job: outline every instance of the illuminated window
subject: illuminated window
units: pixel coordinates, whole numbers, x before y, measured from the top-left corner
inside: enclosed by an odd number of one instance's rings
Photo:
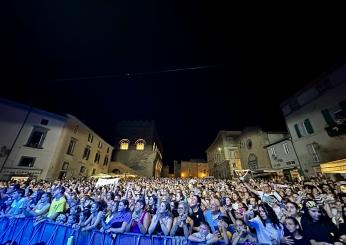
[[[120,140],[119,145],[120,143],[120,150],[128,150],[130,141],[127,139],[124,139]]]
[[[141,139],[139,139],[135,142],[136,146],[136,150],[144,150],[145,142],[145,140]]]

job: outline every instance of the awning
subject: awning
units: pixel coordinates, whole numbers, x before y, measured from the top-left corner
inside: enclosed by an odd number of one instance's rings
[[[346,172],[346,159],[340,159],[342,160],[333,161],[321,164],[320,163],[321,172],[324,174],[343,173],[344,175]]]

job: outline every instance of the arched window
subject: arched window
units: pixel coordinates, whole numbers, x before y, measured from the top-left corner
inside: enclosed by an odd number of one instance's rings
[[[123,139],[119,141],[120,146],[120,150],[128,150],[130,141],[127,139]]]
[[[144,150],[145,143],[146,143],[144,139],[139,139],[135,142],[136,148],[136,150]]]

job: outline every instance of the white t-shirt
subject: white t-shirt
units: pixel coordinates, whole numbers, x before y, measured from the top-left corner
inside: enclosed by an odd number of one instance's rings
[[[279,244],[281,239],[283,238],[284,234],[283,226],[280,223],[280,228],[278,229],[274,227],[272,223],[266,223],[265,227],[261,219],[257,216],[256,217],[250,220],[249,219],[250,226],[256,229],[257,239],[258,239],[258,243],[269,244]]]

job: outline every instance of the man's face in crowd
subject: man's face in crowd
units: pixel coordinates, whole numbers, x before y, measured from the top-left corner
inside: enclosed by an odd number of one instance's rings
[[[267,193],[268,192],[270,192],[270,188],[269,185],[265,183],[265,184],[262,185],[263,191]]]
[[[18,191],[14,191],[12,194],[12,198],[13,200],[17,200],[20,199],[21,196],[20,195]]]
[[[200,226],[200,233],[204,235],[205,237],[209,232],[209,230],[207,226],[208,225],[202,224]]]
[[[53,197],[56,198],[61,192],[62,191],[58,188],[55,188],[54,192],[53,193]]]
[[[196,196],[192,196],[192,198],[190,200],[190,205],[191,207],[195,207],[198,203],[198,200]]]
[[[210,207],[211,205],[211,210],[215,212],[219,210],[219,208],[220,204],[218,200],[214,199],[211,201]]]
[[[166,211],[166,207],[165,203],[161,203],[159,207],[159,211],[160,213],[164,213]]]

